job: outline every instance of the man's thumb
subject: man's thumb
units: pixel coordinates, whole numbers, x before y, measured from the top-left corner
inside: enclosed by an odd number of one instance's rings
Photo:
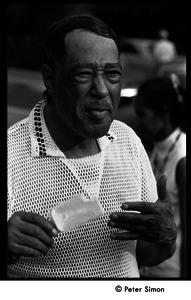
[[[168,193],[166,187],[167,176],[166,174],[162,174],[157,181],[157,185],[158,199],[161,200],[166,200],[164,199],[168,198]]]

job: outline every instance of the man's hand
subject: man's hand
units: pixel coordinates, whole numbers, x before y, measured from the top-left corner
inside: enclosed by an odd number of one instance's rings
[[[38,214],[30,212],[19,211],[13,214],[13,216],[9,219],[8,224],[8,237],[7,241],[8,245],[8,263],[13,263],[21,256],[37,257],[43,254],[47,254],[48,250],[52,246],[54,241],[52,237],[57,235],[58,231],[52,223],[43,217]]]
[[[147,242],[156,243],[164,245],[171,245],[176,241],[177,231],[173,216],[170,198],[166,189],[166,176],[162,175],[159,179],[157,183],[158,198],[157,202],[153,203],[147,202],[127,202],[123,203],[121,209],[129,211],[133,210],[141,213],[131,212],[115,212],[110,215],[110,220],[108,223],[109,226],[125,230],[126,231],[120,232],[115,232],[111,234],[111,238],[119,240],[134,240],[140,239]]]

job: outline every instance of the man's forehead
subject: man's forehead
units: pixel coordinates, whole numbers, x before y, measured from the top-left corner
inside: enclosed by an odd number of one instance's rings
[[[66,36],[65,42],[67,55],[68,57],[67,62],[72,69],[80,67],[81,68],[85,67],[98,68],[105,68],[105,66],[110,67],[112,63],[114,65],[111,67],[119,67],[119,54],[117,46],[113,39],[106,38],[93,33],[88,31],[84,31],[75,29]]]
[[[97,34],[91,31],[83,29],[75,29],[71,31],[65,36],[65,43],[66,47],[72,47],[80,46],[78,45],[85,47],[83,48],[89,47],[93,45],[94,47],[99,46],[99,47],[103,45],[113,46],[117,48],[117,46],[115,42],[112,38],[108,38]]]
[[[81,63],[77,62],[79,63],[73,63],[71,67],[71,70],[82,69],[88,68],[89,70],[89,68],[95,70],[100,69],[100,65],[98,65],[95,63]],[[108,62],[106,61],[101,67],[105,69],[113,69],[117,68],[121,69],[122,68],[120,62],[118,61],[115,63]]]

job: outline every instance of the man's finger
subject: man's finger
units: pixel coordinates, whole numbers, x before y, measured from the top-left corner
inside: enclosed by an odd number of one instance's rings
[[[28,223],[26,221],[25,225],[20,230],[22,234],[29,235],[29,236],[37,238],[46,245],[49,246],[51,246],[52,245],[54,241],[52,237],[51,237],[39,226],[34,224]]]
[[[118,240],[136,240],[140,238],[140,235],[139,234],[135,234],[130,232],[114,232],[116,233],[111,233],[111,236],[110,234],[111,239]]]
[[[115,228],[131,231],[133,233],[145,233],[147,231],[147,227],[143,225],[137,225],[135,226],[134,224],[122,223],[110,221],[108,222],[108,226]]]
[[[36,249],[26,246],[20,245],[14,245],[16,246],[12,247],[12,251],[14,251],[14,255],[22,256],[37,257],[41,255],[42,255],[42,253]]]
[[[118,222],[131,225],[145,225],[146,220],[147,222],[148,217],[147,215],[134,213],[128,212],[130,213],[124,212],[114,212],[116,213],[112,213],[109,217],[112,222],[118,223]]]
[[[133,211],[135,213],[140,213],[138,212],[145,214],[155,213],[155,204],[150,202],[138,201],[140,202],[124,202],[121,207],[124,210]]]
[[[35,224],[41,227],[48,235],[53,236],[57,235],[58,231],[55,229],[55,225],[51,222],[47,220],[43,217],[40,215],[36,213],[30,212],[24,212],[21,216],[21,218],[22,220],[30,223]]]
[[[20,234],[19,245],[25,247],[29,247],[40,252],[42,254],[47,254],[47,253],[49,249],[49,247],[47,246],[38,239],[37,238],[22,234]]]
[[[158,198],[160,200],[164,200],[168,199],[168,192],[166,188],[166,186],[167,176],[164,174],[160,176],[157,182],[157,186]]]

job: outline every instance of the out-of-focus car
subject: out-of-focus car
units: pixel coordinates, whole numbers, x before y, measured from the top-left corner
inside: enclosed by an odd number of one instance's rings
[[[120,42],[121,50],[121,60],[123,71],[122,70],[121,87],[121,98],[119,107],[116,115],[116,119],[120,120],[128,125],[134,129],[135,117],[133,102],[134,96],[136,96],[138,87],[148,78],[152,76],[153,67],[152,52],[152,47],[155,40],[148,39],[132,38],[121,38]]]
[[[42,80],[42,76],[40,71],[23,70],[24,69],[9,68],[7,71],[7,106],[8,104],[7,111],[8,115],[7,122],[7,126],[8,128],[15,123],[28,116],[30,111],[38,101],[42,99],[42,95],[45,88]]]
[[[186,56],[179,56],[181,57],[177,57],[177,59],[170,63],[166,64],[160,66],[157,73],[157,76],[162,77],[168,77],[172,74],[176,74],[179,79],[180,83],[186,88]]]
[[[153,75],[153,69],[155,66],[155,64],[152,52],[153,47],[157,40],[153,39],[129,38],[122,37],[120,41],[121,47],[121,60],[123,68],[122,81],[122,92],[124,96],[129,94],[131,95],[136,92],[137,87],[139,87],[142,82]],[[165,64],[161,65],[158,70],[156,76],[161,76],[163,77],[168,76],[172,73],[176,74],[179,78],[180,82],[186,87],[186,55],[181,55],[183,56],[178,55],[172,62]]]
[[[144,59],[148,61],[151,61],[152,59],[152,50],[153,46],[156,41],[157,40],[152,39],[134,38],[130,38],[122,37],[120,40],[121,52],[128,54],[129,57],[133,59],[137,60],[137,58]]]
[[[121,50],[121,56],[120,56],[123,69],[122,78],[122,89],[126,89],[127,94],[127,88],[131,89],[129,93],[132,93],[132,89],[137,88],[147,77],[151,76],[153,66],[152,53],[151,49],[154,42],[154,40],[145,39],[131,38],[121,38],[120,42]]]

